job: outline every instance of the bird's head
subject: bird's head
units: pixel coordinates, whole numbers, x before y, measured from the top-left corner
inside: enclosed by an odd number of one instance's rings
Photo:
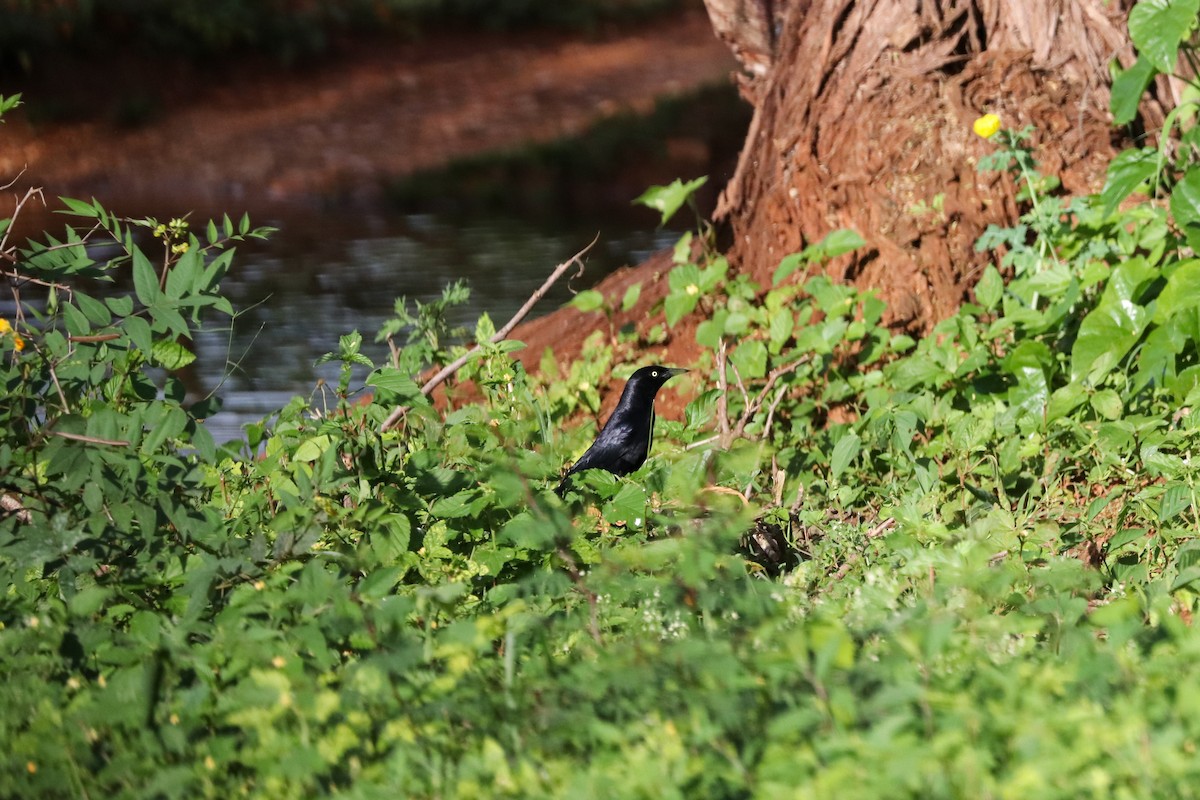
[[[638,369],[629,379],[629,384],[652,386],[655,392],[672,377],[687,372],[688,369],[667,367],[659,365],[654,365]]]

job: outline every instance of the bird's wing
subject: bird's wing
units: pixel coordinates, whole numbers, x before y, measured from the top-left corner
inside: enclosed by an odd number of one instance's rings
[[[572,466],[567,475],[588,469],[598,468],[619,474],[626,474],[636,469],[644,461],[648,442],[644,432],[639,432],[634,425],[622,421],[605,427],[592,445]]]

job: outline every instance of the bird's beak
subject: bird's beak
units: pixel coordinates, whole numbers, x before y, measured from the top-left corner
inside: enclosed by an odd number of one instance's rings
[[[685,368],[668,368],[668,379],[677,375],[687,373],[689,370]]]

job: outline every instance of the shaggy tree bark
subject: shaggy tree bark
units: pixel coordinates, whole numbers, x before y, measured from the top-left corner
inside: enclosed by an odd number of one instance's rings
[[[1008,129],[1035,125],[1033,144],[1043,172],[1060,176],[1068,192],[1089,192],[1101,187],[1107,162],[1126,142],[1126,132],[1113,130],[1108,110],[1111,61],[1131,64],[1134,56],[1124,24],[1131,0],[705,0],[717,34],[730,45],[746,70],[739,78],[743,93],[756,109],[737,171],[723,193],[716,215],[730,223],[734,237],[730,255],[734,264],[766,284],[780,258],[840,227],[856,229],[869,246],[826,267],[833,277],[877,288],[890,305],[891,322],[923,330],[956,310],[988,258],[974,251],[974,241],[989,223],[1011,223],[1018,213],[1008,178],[976,173],[977,159],[995,146],[973,135],[971,121],[987,111],[999,114]],[[1170,99],[1143,103],[1142,130],[1157,130]],[[1170,86],[1157,84],[1158,97],[1168,97]]]

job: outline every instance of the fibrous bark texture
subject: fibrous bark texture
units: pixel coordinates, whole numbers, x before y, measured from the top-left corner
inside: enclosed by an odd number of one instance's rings
[[[1043,173],[1059,176],[1067,193],[1095,191],[1102,185],[1107,162],[1128,141],[1129,131],[1112,129],[1109,111],[1109,63],[1131,64],[1134,57],[1125,25],[1129,0],[705,0],[716,31],[743,63],[742,90],[756,110],[738,168],[716,212],[732,226],[731,261],[766,285],[780,258],[840,227],[858,230],[869,246],[825,266],[833,277],[876,288],[889,303],[891,323],[925,330],[958,308],[989,257],[975,252],[974,242],[989,223],[1011,224],[1018,212],[1009,178],[976,172],[977,160],[996,146],[972,133],[972,120],[985,113],[998,113],[1007,129],[1035,126],[1032,142]],[[1143,103],[1142,130],[1156,130],[1168,101]]]

